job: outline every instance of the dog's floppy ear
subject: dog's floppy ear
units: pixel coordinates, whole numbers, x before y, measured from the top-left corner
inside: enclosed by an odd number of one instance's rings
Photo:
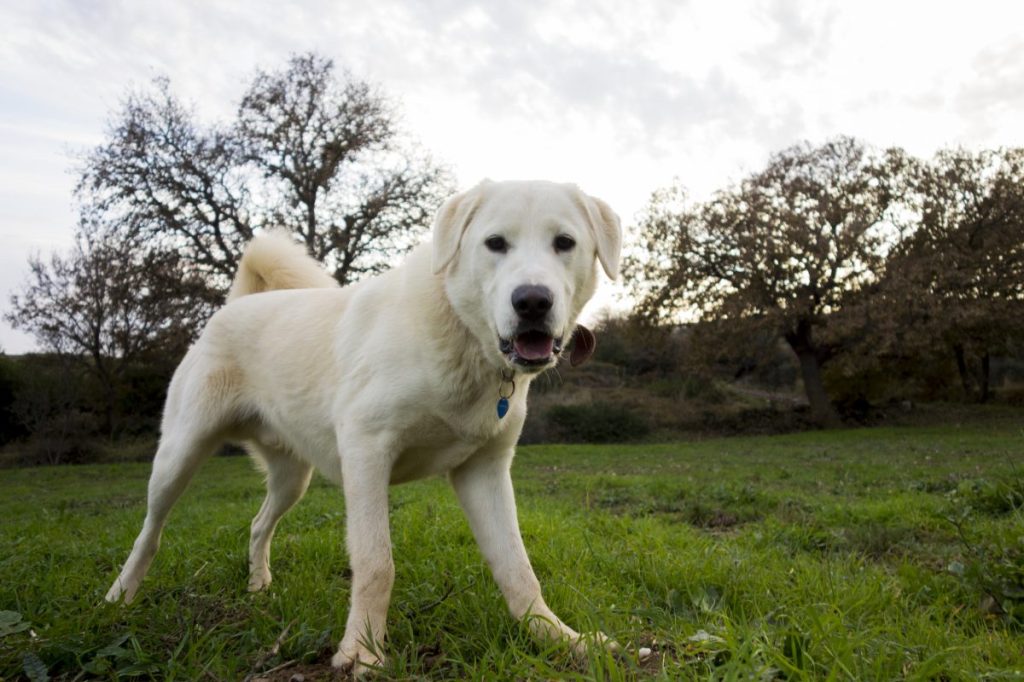
[[[434,220],[432,241],[433,245],[432,266],[434,274],[442,273],[454,259],[458,251],[462,236],[472,219],[480,204],[483,188],[492,182],[486,179],[468,191],[450,197],[439,209]]]
[[[583,209],[596,242],[598,258],[606,274],[613,280],[617,278],[619,272],[622,238],[620,219],[607,203],[595,197],[590,196],[578,190],[578,199]]]
[[[592,356],[596,349],[596,338],[593,332],[584,326],[577,324],[572,338],[572,347],[570,355],[570,364],[574,367],[579,365],[587,361]]]

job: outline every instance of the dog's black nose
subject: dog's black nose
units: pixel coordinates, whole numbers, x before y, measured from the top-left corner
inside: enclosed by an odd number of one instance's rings
[[[518,287],[512,292],[511,299],[513,307],[521,319],[535,321],[544,318],[553,305],[553,293],[546,286],[532,285],[523,285]]]

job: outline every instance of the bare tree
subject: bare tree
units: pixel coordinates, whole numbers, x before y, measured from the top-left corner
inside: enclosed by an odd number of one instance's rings
[[[77,191],[80,200],[128,233],[173,249],[212,278],[213,287],[223,292],[235,270],[243,245],[258,228],[287,227],[303,240],[313,255],[326,263],[342,285],[389,266],[395,255],[411,247],[451,185],[448,174],[401,134],[396,116],[386,99],[368,84],[345,75],[339,83],[332,62],[313,55],[294,56],[283,71],[258,72],[241,101],[234,122],[206,128],[197,122],[194,113],[174,97],[167,80],[158,80],[152,90],[131,94],[109,128],[109,139],[87,156]]]
[[[177,252],[145,248],[102,229],[82,229],[74,247],[67,256],[53,255],[48,261],[36,256],[30,260],[30,279],[22,291],[11,298],[12,310],[5,317],[14,326],[31,332],[45,349],[79,361],[94,375],[103,391],[102,419],[105,428],[111,436],[116,431],[118,394],[127,365],[155,353],[176,357],[183,353],[214,307],[203,276],[189,267]]]
[[[729,326],[766,329],[782,336],[797,357],[812,415],[824,426],[838,421],[823,384],[821,369],[841,347],[841,341],[829,328],[829,318],[879,275],[890,236],[885,223],[897,193],[902,171],[910,162],[899,149],[876,153],[851,138],[837,138],[815,148],[805,143],[773,155],[766,168],[701,205],[692,205],[678,188],[655,193],[640,226],[647,248],[631,255],[627,264],[642,314],[651,319],[671,318],[685,312],[704,322],[729,322]]]
[[[410,236],[421,232],[449,188],[446,174],[410,145],[401,146],[395,115],[384,98],[366,83],[347,77],[340,84],[334,78],[332,62],[309,55],[293,58],[285,71],[259,73],[241,103],[235,131],[246,162],[259,171],[276,201],[271,207],[274,223],[288,227],[302,238],[313,256],[329,264],[341,284],[387,267],[392,257],[411,246]]]
[[[232,277],[244,243],[253,236],[254,218],[249,207],[251,200],[247,179],[233,134],[226,130],[201,128],[190,111],[173,96],[167,79],[157,79],[152,90],[130,94],[108,130],[108,140],[88,155],[75,193],[90,213],[102,216],[109,225],[117,224],[130,242],[139,240],[178,252],[212,278],[212,286],[224,288]]]

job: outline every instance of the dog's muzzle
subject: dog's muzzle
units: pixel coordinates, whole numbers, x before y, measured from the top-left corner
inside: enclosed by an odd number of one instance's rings
[[[502,354],[506,356],[511,363],[521,366],[539,368],[547,365],[555,360],[562,350],[563,342],[561,337],[555,338],[544,328],[536,327],[524,329],[520,324],[520,328],[512,338],[499,338],[499,348]]]
[[[553,337],[548,328],[547,321],[548,314],[555,303],[555,295],[546,287],[538,285],[521,285],[512,291],[512,307],[520,321],[512,337],[499,339],[499,346],[503,354],[515,365],[538,368],[548,365],[562,350],[562,339]]]
[[[546,319],[554,304],[554,293],[547,287],[539,285],[522,285],[515,288],[511,295],[511,303],[519,320],[514,337],[499,339],[499,349],[514,364],[529,367],[542,367],[552,362],[562,350],[562,337],[556,338],[549,331]]]

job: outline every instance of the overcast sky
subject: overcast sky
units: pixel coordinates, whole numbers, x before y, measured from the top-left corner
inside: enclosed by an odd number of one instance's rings
[[[45,0],[4,0],[0,9],[0,311],[9,310],[9,295],[25,281],[28,255],[68,247],[74,226],[72,199],[74,156],[103,140],[105,121],[127,89],[163,75],[207,122],[228,118],[257,66],[276,69],[293,53],[315,51],[382,87],[401,104],[406,126],[438,159],[450,165],[464,188],[483,177],[567,179],[612,203],[628,227],[652,190],[678,180],[699,197],[762,165],[770,152],[805,139],[817,142],[836,134],[851,134],[877,145],[900,145],[923,157],[948,144],[976,147],[1024,144],[1024,2],[802,1],[729,2],[565,0],[538,2],[485,0],[272,2]],[[1,323],[0,348],[12,354],[32,348],[32,340]]]

